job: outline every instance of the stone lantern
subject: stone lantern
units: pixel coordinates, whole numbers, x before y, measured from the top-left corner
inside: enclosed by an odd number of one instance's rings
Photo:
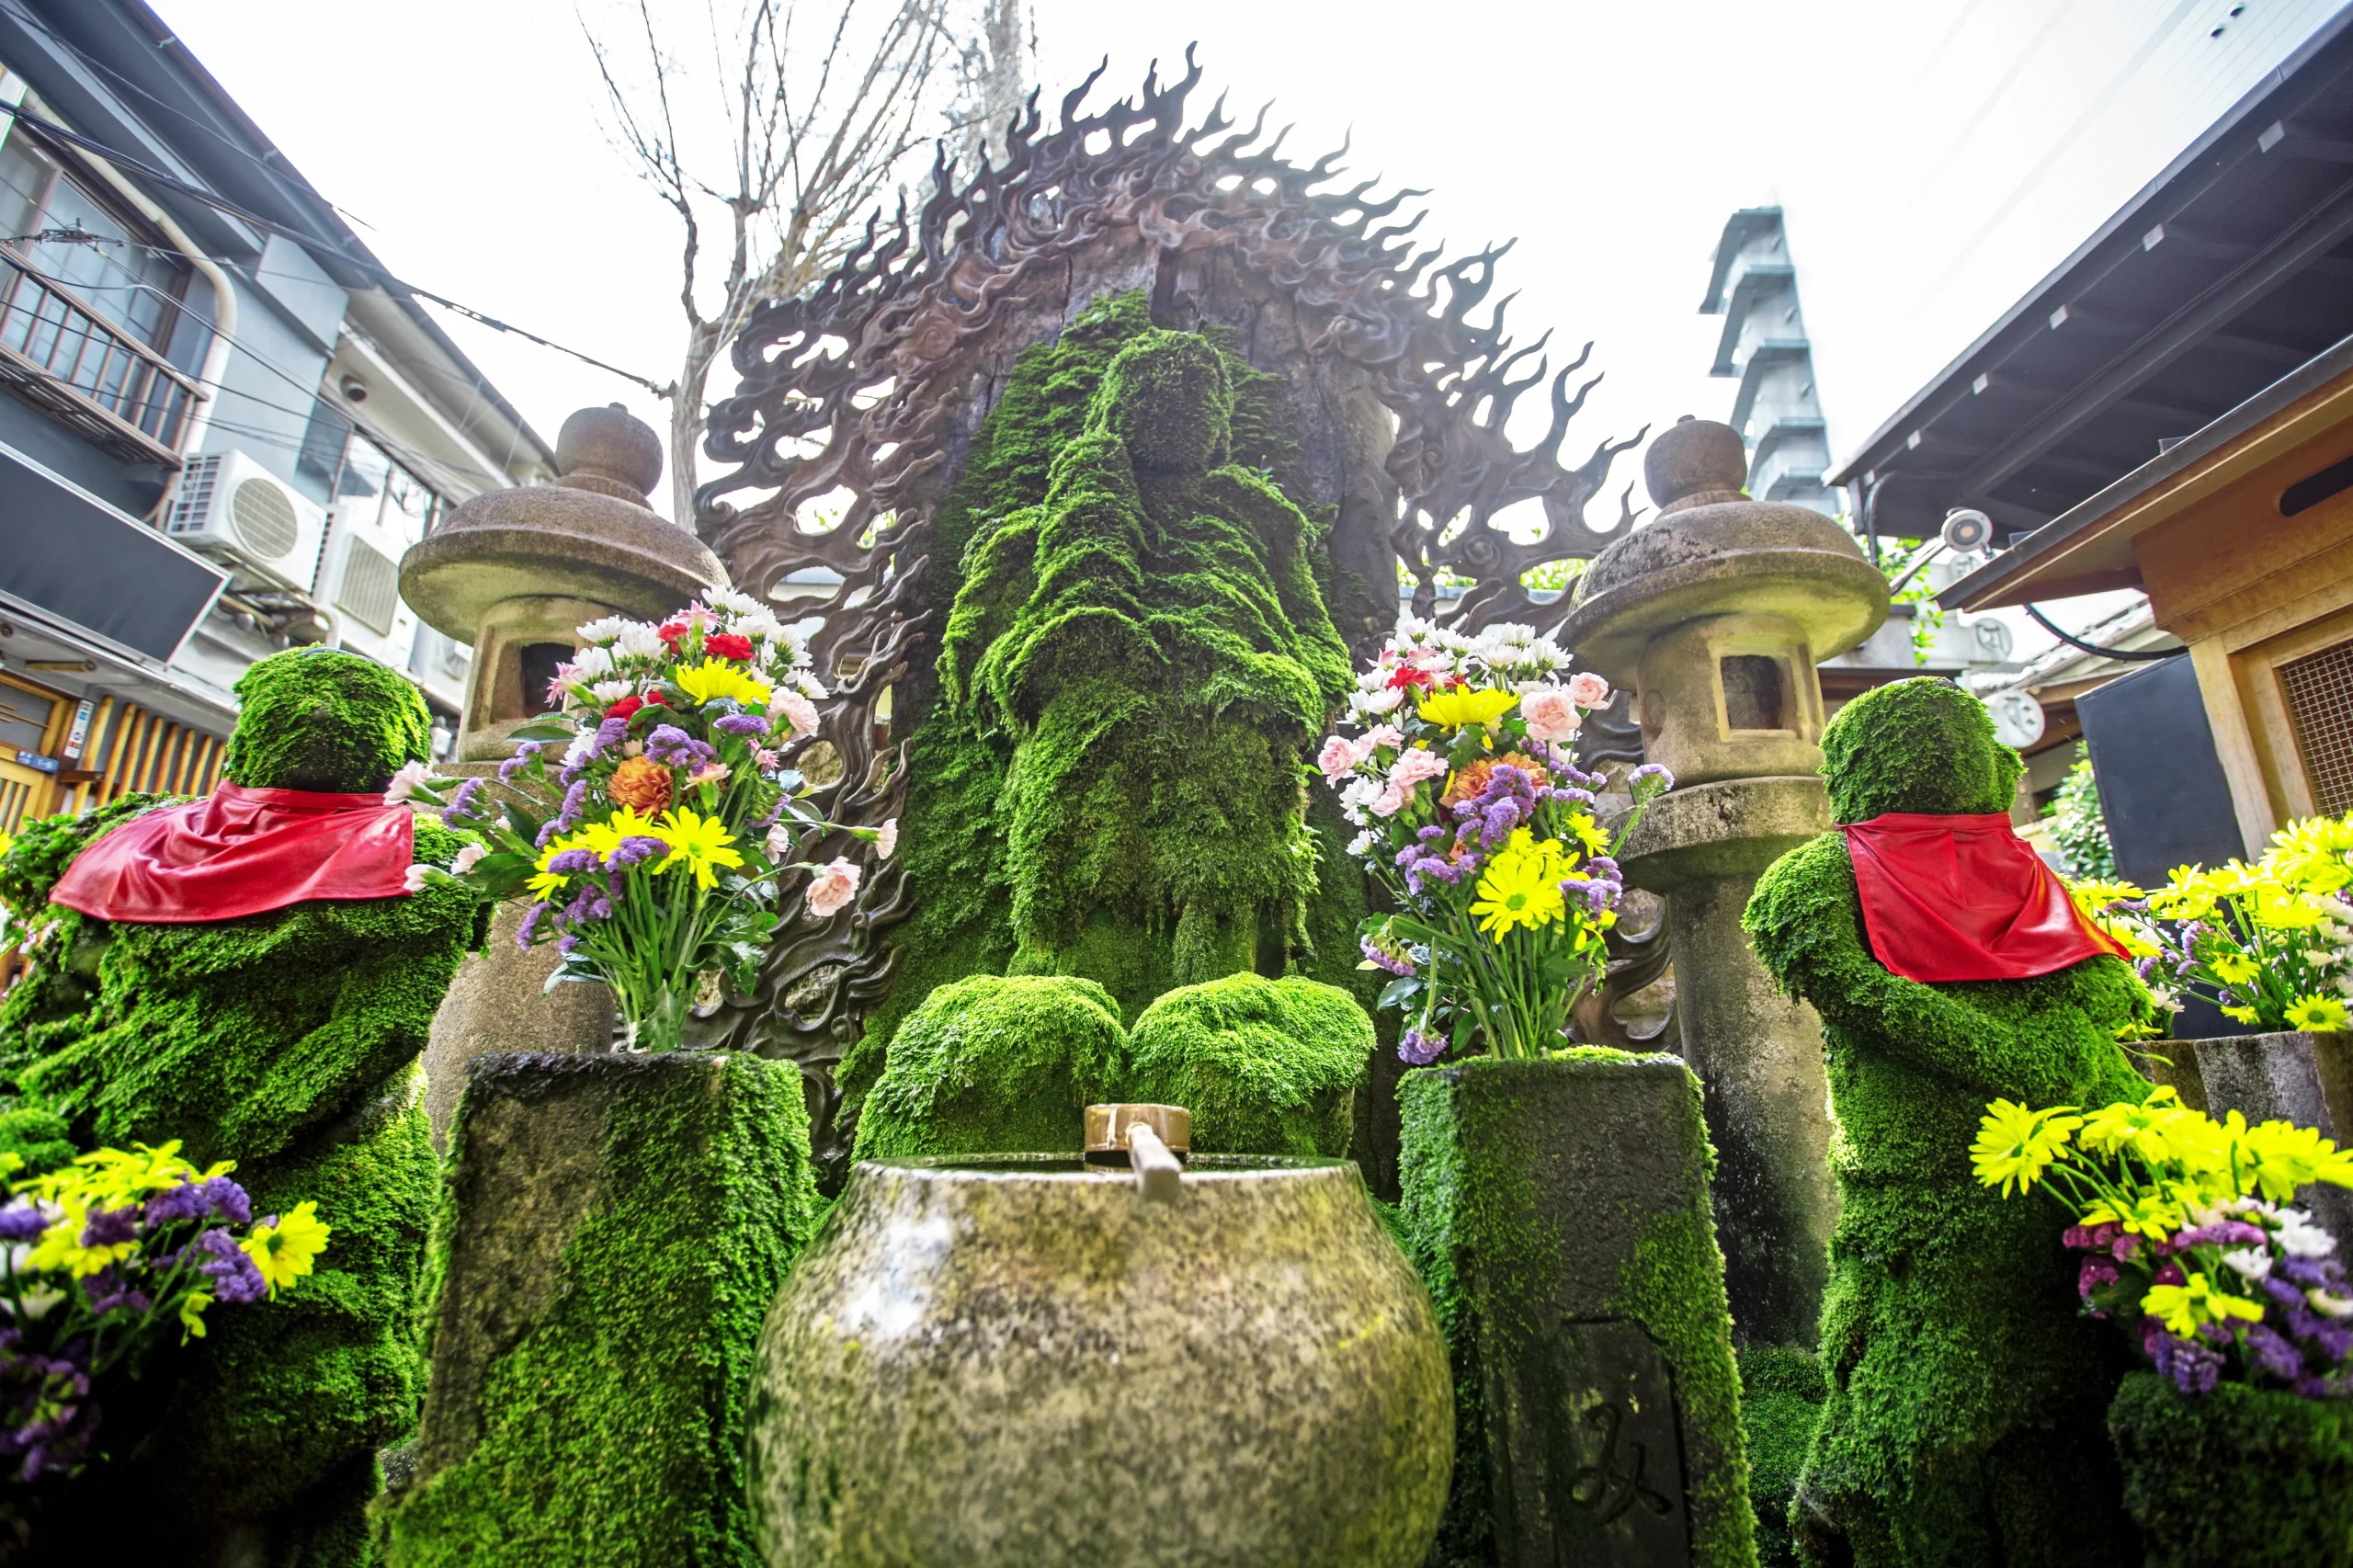
[[[1829,1115],[1818,1019],[1811,1008],[1777,995],[1739,925],[1757,877],[1778,856],[1832,826],[1818,744],[1824,722],[1817,661],[1861,643],[1888,616],[1886,583],[1843,528],[1810,508],[1746,498],[1745,444],[1729,426],[1688,419],[1658,437],[1646,456],[1645,479],[1659,517],[1603,552],[1582,577],[1561,638],[1581,664],[1633,688],[1647,758],[1673,770],[1677,787],[1653,805],[1620,857],[1628,882],[1665,895],[1684,1059],[1705,1084],[1706,1119],[1720,1159],[1713,1196],[1735,1332],[1743,1344],[1814,1346],[1836,1203],[1827,1162]]]
[[[426,624],[473,649],[460,728],[446,774],[490,778],[512,751],[511,732],[551,710],[546,692],[554,670],[576,651],[576,626],[614,613],[655,621],[728,579],[718,559],[691,534],[652,511],[645,503],[663,469],[662,445],[653,429],[617,405],[576,411],[559,431],[553,484],[485,492],[464,503],[402,559],[400,592]],[[426,1052],[427,1102],[438,1138],[446,1136],[469,1057],[486,1051],[603,1051],[610,1042],[613,1006],[603,986],[571,984],[543,991],[558,959],[551,946],[518,952],[514,940],[521,912],[508,905],[496,915],[486,953],[465,961],[436,1018]]]
[[[657,620],[727,577],[718,559],[692,535],[650,510],[646,498],[664,468],[661,443],[652,428],[617,405],[577,411],[563,423],[557,440],[558,478],[552,485],[488,491],[458,506],[439,528],[406,552],[401,565],[401,594],[427,624],[474,649],[455,757],[460,763],[495,763],[512,754],[506,734],[549,709],[545,690],[555,667],[575,651],[574,627],[609,614]]]

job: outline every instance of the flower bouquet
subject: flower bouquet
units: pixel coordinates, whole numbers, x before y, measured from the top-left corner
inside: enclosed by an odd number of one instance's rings
[[[1562,684],[1570,658],[1555,642],[1522,626],[1498,626],[1473,639],[1408,618],[1352,694],[1346,726],[1362,733],[1326,739],[1318,764],[1358,833],[1347,847],[1392,894],[1398,912],[1368,919],[1359,934],[1365,966],[1393,973],[1379,1002],[1408,1012],[1399,1055],[1417,1066],[1475,1044],[1501,1058],[1533,1058],[1565,1043],[1570,1008],[1607,971],[1606,932],[1614,925],[1623,885],[1614,856],[1651,800],[1672,784],[1664,768],[1647,764],[1631,774],[1631,806],[1614,835],[1598,825],[1593,809],[1605,778],[1577,770],[1570,746],[1586,713],[1610,700],[1602,677],[1584,672]]]
[[[434,779],[421,764],[402,770],[387,797],[437,806],[445,823],[480,835],[446,869],[489,898],[530,900],[517,938],[520,948],[552,940],[563,959],[549,983],[599,980],[610,986],[634,1050],[676,1050],[701,977],[715,971],[745,991],[778,925],[783,879],[805,871],[807,911],[830,917],[854,898],[863,869],[841,856],[823,865],[797,858],[803,847],[841,832],[893,852],[896,823],[855,829],[826,822],[804,802],[812,792],[783,755],[815,735],[824,690],[810,668],[806,642],[747,596],[721,589],[660,627],[612,617],[578,628],[582,648],[556,672],[549,694],[560,711],[516,733],[518,753],[500,767],[500,780],[555,804],[544,820],[517,801],[493,802],[482,779]]]
[[[2265,855],[2252,868],[2235,860],[2217,869],[2177,867],[2166,886],[2146,892],[2122,881],[2078,882],[2073,890],[2080,906],[2126,946],[2160,1003],[2177,1012],[2182,990],[2202,996],[2237,1023],[2275,1030],[2346,1030],[2353,991],[2353,906],[2346,893],[2353,880],[2353,817],[2308,819],[2276,833]]]
[[[102,1416],[93,1387],[119,1369],[134,1373],[158,1326],[176,1323],[182,1342],[206,1334],[204,1312],[216,1302],[241,1304],[265,1299],[308,1274],[331,1233],[310,1201],[257,1221],[227,1161],[201,1172],[179,1157],[177,1141],[156,1148],[99,1149],[39,1178],[17,1182],[18,1156],[0,1155],[11,1199],[0,1210],[0,1241],[7,1244],[5,1279],[0,1285],[0,1456],[21,1483],[74,1472],[88,1461]]]
[[[2353,1301],[2331,1235],[2304,1210],[2288,1206],[2299,1188],[2317,1181],[2353,1187],[2353,1156],[2311,1129],[2272,1120],[2252,1128],[2234,1110],[2221,1122],[2182,1106],[2172,1088],[2160,1086],[2140,1104],[2118,1103],[2086,1113],[2063,1106],[2037,1110],[2006,1100],[1992,1101],[1972,1152],[1975,1175],[2007,1197],[2042,1183],[2072,1214],[2065,1244],[2084,1254],[2077,1284],[2086,1312],[2125,1324],[2154,1369],[2188,1395],[2211,1392],[2222,1377],[2313,1397],[2353,1392]]]

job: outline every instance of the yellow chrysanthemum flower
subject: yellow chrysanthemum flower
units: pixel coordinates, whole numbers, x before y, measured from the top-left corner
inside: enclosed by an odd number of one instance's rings
[[[665,812],[651,835],[669,846],[669,854],[652,869],[662,873],[682,865],[692,872],[699,887],[707,891],[716,887],[715,867],[736,869],[744,864],[742,855],[732,846],[736,841],[719,816],[702,816],[690,809],[679,808]]]
[[[2284,1120],[2271,1120],[2241,1131],[2234,1126],[2244,1158],[2252,1159],[2256,1187],[2263,1196],[2275,1201],[2291,1201],[2299,1189],[2318,1180],[2353,1187],[2353,1152],[2340,1151],[2335,1142],[2310,1127],[2298,1127]]]
[[[2277,930],[2303,930],[2316,926],[2329,915],[2328,906],[2321,898],[2293,890],[2277,883],[2266,882],[2256,887],[2253,916],[2258,926]]]
[[[1465,686],[1422,697],[1416,706],[1422,720],[1448,729],[1461,729],[1470,724],[1493,725],[1519,700],[1517,694],[1508,690],[1472,687]]]
[[[183,1343],[191,1338],[203,1338],[207,1332],[201,1314],[215,1298],[208,1291],[195,1290],[183,1300],[178,1313],[179,1321],[183,1329]]]
[[[2027,1191],[2055,1159],[2071,1133],[2084,1123],[2070,1106],[2035,1111],[2019,1103],[1996,1098],[1982,1119],[1980,1134],[1971,1148],[1973,1172],[1984,1186],[2001,1187],[2004,1197]]]
[[[2243,953],[2234,952],[2217,956],[2209,966],[2218,980],[2229,985],[2243,985],[2254,980],[2260,971],[2260,967],[2254,959]]]
[[[2265,1313],[2260,1305],[2219,1289],[2206,1273],[2191,1273],[2181,1286],[2159,1285],[2151,1286],[2143,1298],[2143,1310],[2161,1319],[2172,1334],[2186,1338],[2194,1335],[2200,1325],[2207,1323],[2227,1323],[2233,1319],[2260,1323]]]
[[[2285,1017],[2289,1029],[2298,1031],[2325,1032],[2345,1030],[2353,1020],[2348,1018],[2347,1005],[2339,998],[2323,994],[2314,994],[2299,998],[2286,1009]]]
[[[314,1201],[304,1200],[278,1218],[276,1223],[257,1225],[240,1245],[262,1275],[272,1294],[311,1272],[314,1262],[331,1236],[332,1227],[317,1219]]]
[[[1609,835],[1604,832],[1587,812],[1572,812],[1567,819],[1567,832],[1579,842],[1588,856],[1607,855],[1610,847]]]
[[[2187,1220],[2183,1197],[2173,1192],[2143,1190],[2131,1195],[2129,1201],[2120,1205],[2103,1199],[2093,1203],[2079,1218],[2085,1226],[2115,1222],[2127,1232],[2153,1241],[2163,1241],[2183,1227]]]
[[[1510,930],[1521,926],[1536,927],[1563,918],[1566,900],[1557,884],[1560,875],[1556,846],[1548,839],[1543,846],[1508,846],[1492,859],[1481,879],[1471,912],[1499,945]]]
[[[2255,1008],[2234,1006],[2223,1006],[2219,1009],[2226,1017],[2244,1025],[2254,1026],[2260,1022],[2259,1015]]]
[[[2173,1091],[2164,1087],[2142,1103],[2118,1102],[2088,1113],[2076,1141],[2094,1153],[2111,1153],[2128,1149],[2151,1164],[2176,1158],[2169,1131],[2182,1119],[2179,1108],[2158,1096],[2172,1096]]]
[[[730,698],[747,706],[766,706],[773,693],[773,687],[738,665],[712,658],[700,665],[678,669],[670,678],[699,705],[722,698]]]

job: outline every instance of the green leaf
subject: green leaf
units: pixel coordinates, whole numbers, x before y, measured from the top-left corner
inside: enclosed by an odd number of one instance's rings
[[[574,738],[579,732],[570,722],[560,720],[542,720],[522,726],[509,733],[506,738],[511,741],[539,741],[569,740]]]
[[[526,842],[534,841],[542,824],[538,818],[513,801],[503,801],[504,812],[508,825],[517,837]]]
[[[1394,979],[1385,985],[1378,999],[1377,1007],[1383,1009],[1401,1006],[1421,990],[1423,982],[1413,975]]]

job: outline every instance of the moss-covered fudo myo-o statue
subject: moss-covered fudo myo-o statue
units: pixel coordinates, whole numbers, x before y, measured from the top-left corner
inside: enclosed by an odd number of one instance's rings
[[[460,835],[382,801],[395,770],[427,755],[428,713],[416,688],[383,665],[341,652],[304,649],[260,662],[237,685],[242,708],[219,791],[209,800],[125,817],[78,847],[50,895],[75,915],[80,949],[95,953],[93,1002],[74,1028],[55,1021],[0,1046],[36,1056],[17,1076],[29,1101],[63,1119],[83,1145],[180,1141],[195,1163],[232,1159],[260,1215],[311,1199],[332,1233],[313,1273],[269,1301],[214,1311],[208,1337],[175,1356],[151,1422],[105,1433],[113,1459],[90,1478],[119,1503],[80,1510],[73,1526],[93,1562],[108,1542],[129,1561],[359,1564],[366,1551],[364,1506],[380,1487],[376,1450],[414,1424],[425,1380],[415,1308],[438,1175],[415,1062],[460,959],[482,939],[479,905],[455,881],[411,878],[411,864],[449,865]]]
[[[2114,1330],[2080,1315],[2059,1212],[2041,1201],[2006,1200],[1973,1179],[1969,1150],[1988,1099],[2099,1105],[2148,1091],[2115,1041],[2119,1027],[2148,1016],[2153,1006],[2128,966],[2075,916],[2064,892],[2009,831],[2006,815],[2022,763],[1995,738],[1983,704],[1944,681],[1913,678],[1866,693],[1838,712],[1821,743],[1835,822],[1844,825],[1780,858],[1759,881],[1745,923],[1767,970],[1821,1013],[1837,1131],[1832,1153],[1842,1200],[1824,1312],[1822,1355],[1830,1396],[1800,1484],[1793,1524],[1811,1551],[1842,1530],[1860,1568],[2055,1563],[2082,1568],[2127,1561],[2102,1418],[2116,1381]]]

